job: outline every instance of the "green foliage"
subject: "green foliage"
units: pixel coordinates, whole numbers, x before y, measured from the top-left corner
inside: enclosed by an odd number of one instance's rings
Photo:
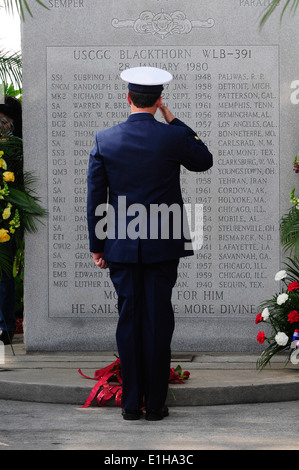
[[[22,141],[14,136],[0,141],[1,152],[4,152],[0,161],[2,165],[0,169],[0,229],[4,238],[0,243],[0,273],[2,269],[11,274],[13,263],[15,250],[22,247],[23,234],[25,231],[32,232],[37,231],[37,223],[47,213],[40,205],[35,193],[32,188],[35,178],[29,173],[23,173],[23,164]],[[14,176],[13,181],[5,181],[4,176],[6,172],[11,172]],[[10,212],[4,218],[4,211]]]
[[[11,82],[8,86],[8,84],[4,84],[4,96],[12,96],[18,99],[20,100],[18,101],[22,101],[22,88],[18,89],[15,89],[14,85]]]
[[[13,85],[10,86],[9,83],[11,82],[15,83],[18,88],[22,88],[22,58],[20,53],[11,53],[3,51],[0,51],[0,81],[4,86],[1,87],[1,92],[2,98],[5,94],[6,90],[10,95],[14,96],[15,90]]]
[[[13,269],[13,276],[15,280],[15,287],[16,297],[15,312],[17,317],[23,317],[24,299],[24,240],[22,240],[14,258]]]
[[[32,15],[31,9],[30,7],[30,3],[32,6],[32,0],[6,0],[2,0],[4,6],[7,12],[12,13],[13,13],[15,9],[19,15],[24,21],[25,17],[25,13],[27,10],[27,12],[31,17]],[[47,9],[49,8],[40,0],[33,0],[36,3]]]
[[[262,313],[257,315],[256,319],[256,323],[264,323],[270,327],[270,336],[266,337],[264,332],[260,332],[257,338],[261,345],[265,340],[269,344],[257,360],[257,367],[262,370],[270,361],[274,355],[280,352],[291,350],[292,346],[294,331],[299,329],[299,198],[295,196],[295,188],[291,193],[290,201],[293,205],[288,212],[281,218],[280,229],[281,244],[285,252],[289,252],[288,261],[285,266],[286,269],[277,273],[278,280],[282,280],[285,284],[287,288],[276,294],[272,298],[259,305]],[[299,174],[299,163],[296,154],[293,164],[293,170]],[[284,295],[283,302],[277,301],[280,294]],[[277,336],[283,336],[284,340],[280,340]],[[289,357],[287,362],[291,359]],[[290,313],[292,318],[289,317]]]
[[[292,189],[290,197],[290,201],[293,205],[289,210],[281,219],[280,227],[281,241],[283,247],[285,251],[289,251],[289,254],[294,256],[297,260],[299,257],[299,198],[295,196],[295,188]],[[293,166],[293,170],[297,173],[299,173],[299,163],[296,155],[294,159]]]
[[[289,252],[298,258],[299,256],[299,209],[295,206],[290,209],[288,213],[282,217],[280,226],[281,232],[281,240],[284,250]]]
[[[263,16],[261,20],[260,25],[262,27],[273,13],[280,4],[281,6],[281,0],[272,0],[271,4],[270,5]],[[295,14],[299,4],[299,0],[285,0],[285,2],[280,15],[280,19],[281,21],[289,6],[292,13]]]

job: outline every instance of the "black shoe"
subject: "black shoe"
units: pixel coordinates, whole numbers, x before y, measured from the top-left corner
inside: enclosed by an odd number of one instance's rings
[[[4,330],[0,336],[0,341],[5,345],[11,344],[14,335],[14,331],[10,331]]]
[[[159,409],[147,409],[145,419],[151,421],[156,421],[161,420],[165,417],[169,415],[168,408],[165,406]]]
[[[122,413],[123,419],[128,420],[139,420],[142,415],[143,414],[141,410],[134,410],[126,409],[122,409]]]

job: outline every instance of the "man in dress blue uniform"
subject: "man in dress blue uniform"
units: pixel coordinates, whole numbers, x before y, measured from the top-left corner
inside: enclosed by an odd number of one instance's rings
[[[180,185],[180,171],[181,165],[191,171],[207,171],[212,165],[212,155],[193,130],[175,117],[167,107],[162,104],[161,92],[164,84],[172,81],[172,75],[165,71],[149,67],[137,67],[123,72],[120,77],[128,83],[128,102],[132,110],[127,121],[96,133],[95,146],[91,152],[88,175],[88,192],[87,215],[91,250],[95,264],[100,268],[110,268],[110,276],[118,296],[119,317],[116,334],[117,345],[121,364],[123,385],[122,400],[122,415],[124,419],[140,419],[145,404],[147,420],[160,420],[169,414],[165,403],[168,387],[171,353],[170,347],[174,328],[174,316],[171,300],[172,290],[176,281],[179,258],[193,254],[185,226],[184,208]],[[158,108],[167,123],[158,122],[154,117]],[[167,215],[165,222],[165,206]]]

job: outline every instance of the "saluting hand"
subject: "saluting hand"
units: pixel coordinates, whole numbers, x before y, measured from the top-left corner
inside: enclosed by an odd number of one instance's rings
[[[160,108],[161,113],[165,120],[168,124],[174,119],[175,119],[175,117],[169,109],[161,102],[159,105],[159,110]]]

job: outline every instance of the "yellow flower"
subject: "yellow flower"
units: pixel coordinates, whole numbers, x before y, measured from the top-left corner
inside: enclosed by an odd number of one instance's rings
[[[15,177],[13,172],[5,171],[3,174],[3,180],[6,182],[14,182],[15,178]]]
[[[4,209],[2,214],[2,218],[5,220],[9,218],[11,214],[11,211],[10,207],[8,207]]]
[[[8,230],[4,229],[0,229],[0,243],[2,243],[6,242],[10,240],[10,236],[9,235]]]
[[[4,159],[0,158],[0,168],[3,168],[5,170],[7,169],[7,165]]]
[[[4,152],[5,151],[0,151],[0,158],[3,156]]]

